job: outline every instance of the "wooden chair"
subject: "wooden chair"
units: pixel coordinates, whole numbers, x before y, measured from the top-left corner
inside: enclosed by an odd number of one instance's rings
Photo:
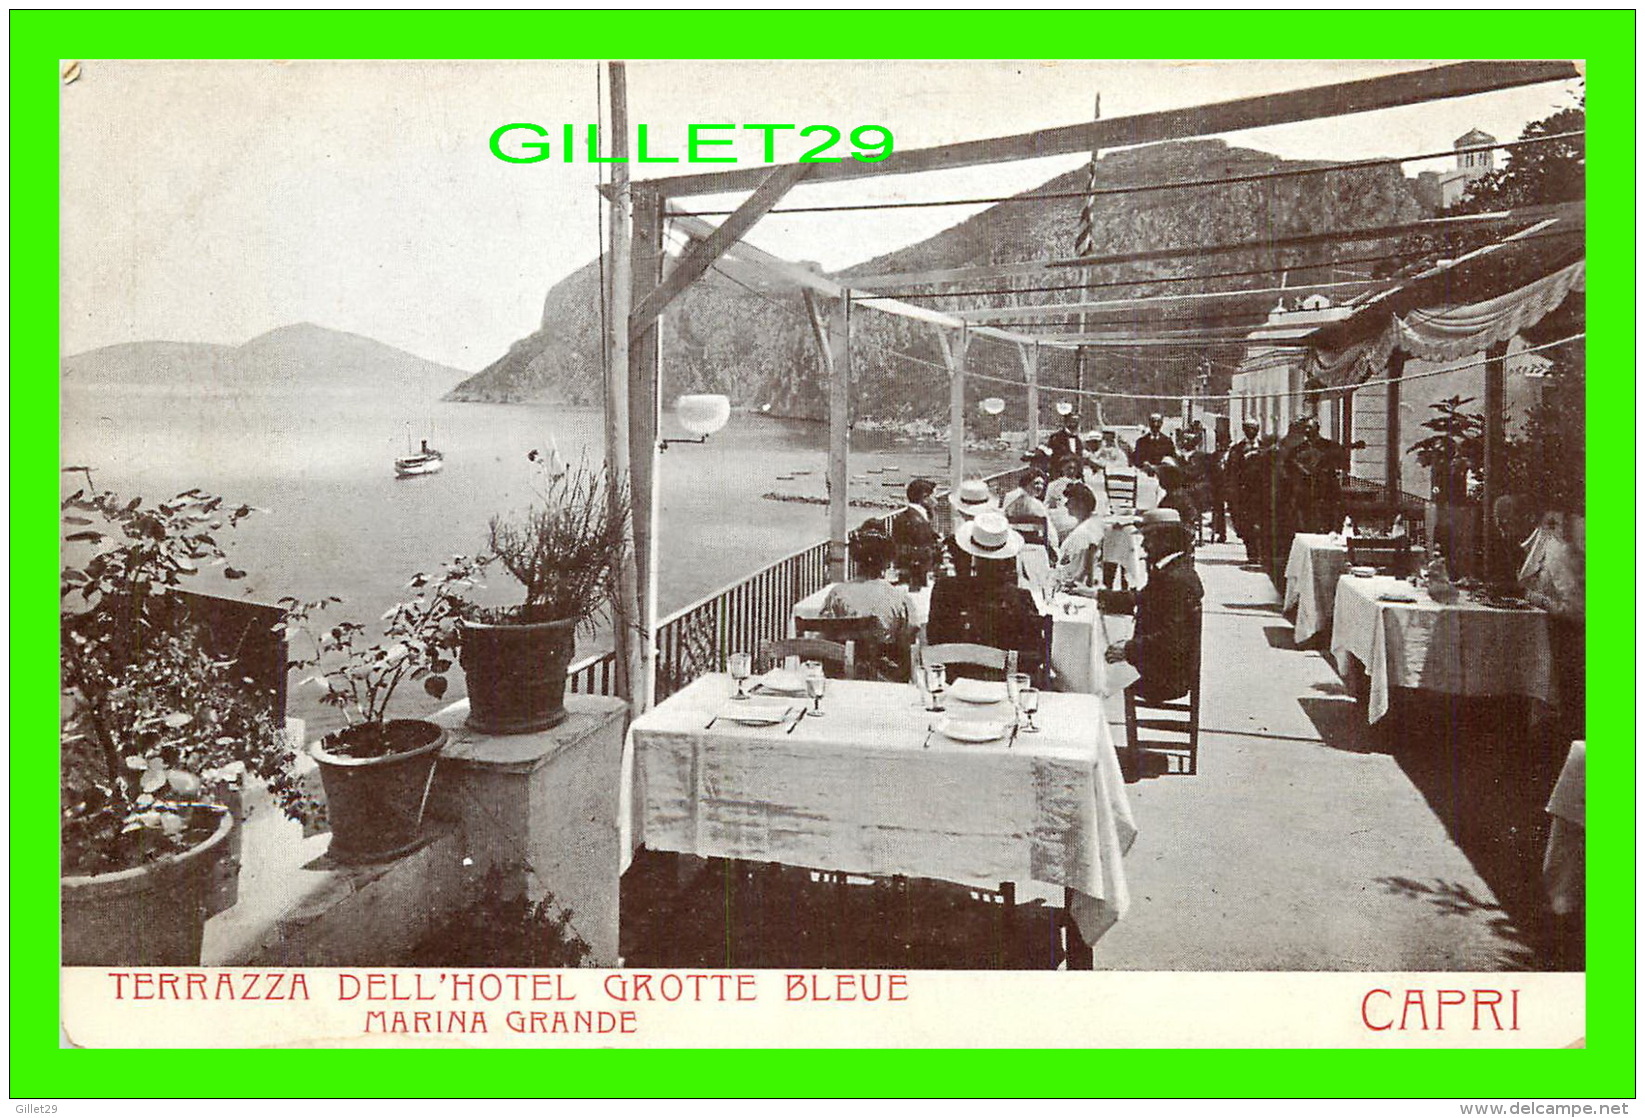
[[[1116,512],[1135,512],[1137,504],[1138,480],[1135,473],[1119,473],[1108,471],[1104,473],[1104,486],[1112,510]]]
[[[1187,695],[1170,701],[1153,702],[1137,697],[1131,687],[1125,691],[1126,732],[1131,764],[1140,775],[1143,757],[1149,753],[1165,754],[1167,775],[1196,775],[1200,725],[1201,659],[1201,639],[1203,632],[1203,615],[1196,610],[1192,674],[1192,683]],[[1172,762],[1181,762],[1181,768],[1172,768]],[[1143,737],[1145,731],[1159,736]]]
[[[1003,680],[1007,659],[1005,650],[979,644],[961,643],[927,645],[921,652],[921,664],[963,665],[976,668],[992,674],[987,677],[996,680]]]
[[[795,632],[798,637],[818,638],[840,644],[851,644],[855,651],[855,678],[906,681],[909,677],[908,649],[893,647],[890,643],[881,620],[873,616],[847,616],[841,617],[795,618]]]
[[[758,663],[766,669],[780,665],[789,656],[797,656],[802,660],[816,660],[823,662],[825,675],[835,679],[855,679],[856,650],[853,641],[838,642],[808,637],[791,639],[763,641],[759,648]]]

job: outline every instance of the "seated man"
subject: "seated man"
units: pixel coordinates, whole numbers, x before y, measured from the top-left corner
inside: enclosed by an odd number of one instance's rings
[[[1097,467],[1103,471],[1128,469],[1132,466],[1131,457],[1123,446],[1118,443],[1116,433],[1110,429],[1104,429],[1101,435],[1102,440],[1101,445],[1094,453],[1094,460]]]
[[[914,590],[923,589],[933,572],[942,565],[942,547],[933,519],[933,496],[937,486],[926,478],[917,478],[909,482],[906,490],[907,500],[905,507],[891,518],[891,540],[894,546],[896,564],[903,582]]]
[[[987,510],[957,526],[955,545],[970,558],[968,574],[939,578],[934,585],[926,638],[928,644],[972,643],[1019,652],[1019,670],[1037,676],[1043,672],[1046,648],[1044,620],[1030,592],[1019,585],[1017,556],[1021,553],[1024,541],[999,510]],[[960,674],[974,674],[967,668],[959,668]]]
[[[1132,688],[1137,697],[1147,702],[1164,702],[1184,696],[1194,684],[1201,632],[1201,602],[1205,591],[1193,566],[1187,529],[1174,509],[1153,509],[1142,515],[1143,550],[1149,564],[1149,577],[1138,595],[1133,639],[1109,646],[1104,655],[1108,663],[1130,662],[1141,676]]]

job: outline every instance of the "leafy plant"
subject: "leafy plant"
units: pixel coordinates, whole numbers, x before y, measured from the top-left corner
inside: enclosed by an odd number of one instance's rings
[[[96,489],[85,466],[66,470],[85,474],[87,484],[61,501],[65,552],[78,558],[60,569],[60,630],[62,842],[65,874],[87,874],[129,868],[194,845],[218,823],[213,801],[243,770],[267,781],[289,816],[305,821],[316,810],[293,776],[291,752],[265,698],[227,660],[212,656],[182,610],[170,608],[167,593],[207,567],[220,565],[229,580],[245,577],[229,564],[216,535],[255,512],[194,488],[155,505]]]
[[[603,467],[592,467],[585,463],[546,474],[538,492],[538,501],[525,510],[492,518],[489,528],[489,552],[525,591],[523,604],[506,611],[483,611],[470,606],[474,615],[489,621],[531,623],[572,620],[588,628],[613,594],[618,566],[626,553],[626,525],[629,497],[626,484]]]
[[[558,907],[551,892],[534,904],[521,892],[505,892],[501,871],[495,868],[487,872],[480,896],[467,907],[456,912],[413,949],[410,966],[444,966],[564,968],[585,966],[592,949],[571,925],[572,912]]]
[[[1432,471],[1434,498],[1444,504],[1462,504],[1469,496],[1468,477],[1482,469],[1484,453],[1484,423],[1481,414],[1461,410],[1474,399],[1454,396],[1430,405],[1435,414],[1421,425],[1435,433],[1415,442],[1406,452],[1416,455],[1418,462]]]
[[[380,619],[384,624],[382,639],[366,644],[366,626],[353,621],[341,621],[328,627],[316,623],[320,613],[341,600],[334,598],[305,602],[283,597],[279,603],[289,609],[284,631],[305,633],[311,645],[309,654],[291,661],[293,669],[316,669],[303,683],[316,683],[326,691],[320,701],[342,711],[351,725],[381,725],[399,685],[409,680],[422,680],[426,692],[437,699],[446,694],[449,673],[460,645],[458,612],[462,594],[476,586],[489,559],[458,555],[445,562],[437,574],[418,573],[406,584],[411,596],[393,605]]]

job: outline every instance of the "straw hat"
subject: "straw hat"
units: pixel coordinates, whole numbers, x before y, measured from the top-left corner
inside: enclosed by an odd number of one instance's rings
[[[998,506],[997,500],[985,481],[978,479],[972,479],[963,482],[957,490],[950,495],[950,504],[956,514],[963,517],[971,517],[988,510],[997,510]]]
[[[1151,530],[1174,527],[1183,528],[1183,522],[1179,511],[1173,508],[1156,508],[1145,511],[1138,522],[1140,529],[1145,533]]]
[[[1015,558],[1021,551],[1024,544],[1023,537],[1011,527],[1004,514],[996,510],[987,510],[959,526],[956,532],[956,542],[963,551],[977,558],[1003,560]]]

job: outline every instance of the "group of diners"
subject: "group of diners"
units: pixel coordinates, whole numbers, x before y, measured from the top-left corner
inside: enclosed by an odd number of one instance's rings
[[[945,535],[939,526],[934,484],[925,478],[909,482],[906,506],[886,522],[870,519],[849,536],[852,578],[832,587],[822,603],[821,617],[876,619],[877,631],[856,654],[859,677],[867,671],[883,679],[908,680],[917,644],[977,644],[1016,653],[1019,670],[1050,683],[1048,601],[1058,594],[1092,597],[1128,578],[1120,573],[1139,541],[1152,571],[1137,593],[1134,637],[1106,648],[1107,662],[1128,661],[1139,670],[1138,692],[1153,697],[1175,697],[1187,691],[1187,668],[1197,653],[1200,583],[1193,569],[1191,529],[1176,509],[1158,508],[1114,517],[1099,478],[1083,477],[1084,461],[1066,460],[1054,489],[1038,469],[1025,470],[1016,488],[1001,501],[983,479],[967,479],[948,498],[952,531]],[[1043,540],[1026,540],[1023,525],[1043,526]],[[917,610],[912,595],[928,592],[929,610]],[[1043,547],[1043,558],[1030,552]]]

